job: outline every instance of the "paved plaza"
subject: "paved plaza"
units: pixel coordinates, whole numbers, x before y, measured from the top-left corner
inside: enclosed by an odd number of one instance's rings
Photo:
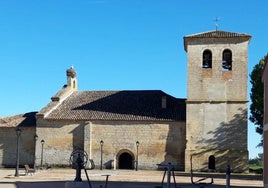
[[[14,177],[15,169],[0,169],[0,188],[61,188],[65,188],[66,182],[71,182],[75,179],[75,175],[76,171],[73,169],[65,168],[60,169],[53,169],[43,170],[31,175],[26,176],[24,170],[20,168],[20,177]],[[140,170],[136,171],[132,170],[88,170],[89,177],[91,181],[92,188],[105,188],[105,183],[106,175],[110,175],[108,183],[107,188],[152,188],[161,187],[161,184],[163,176],[163,171],[158,171]],[[261,178],[254,176],[231,175],[230,188],[251,188],[264,187]],[[179,172],[175,172],[176,188],[198,188],[203,186],[193,185],[191,182],[191,178],[190,175],[185,173]],[[214,177],[214,183],[211,185],[204,186],[210,188],[226,188],[226,182],[225,175],[221,174]],[[84,171],[82,171],[83,188],[90,188]],[[175,187],[174,182],[172,177],[171,180],[171,188]],[[196,181],[201,178],[196,175],[193,181]],[[163,188],[167,187],[166,176]]]

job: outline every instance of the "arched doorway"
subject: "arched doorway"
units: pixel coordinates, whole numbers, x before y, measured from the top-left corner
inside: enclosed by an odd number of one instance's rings
[[[134,163],[133,165],[134,160],[133,156],[127,152],[124,152],[120,154],[118,158],[118,168],[121,169],[133,169],[134,167]]]

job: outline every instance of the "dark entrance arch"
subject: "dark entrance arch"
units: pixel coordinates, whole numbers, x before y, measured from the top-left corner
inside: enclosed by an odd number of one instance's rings
[[[119,159],[118,164],[119,169],[133,169],[134,165],[133,164],[134,159],[132,158],[134,157],[130,156],[132,155],[126,152],[125,152],[121,154],[118,159]]]

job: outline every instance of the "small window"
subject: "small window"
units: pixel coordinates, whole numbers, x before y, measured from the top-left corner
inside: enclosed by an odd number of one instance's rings
[[[208,169],[213,170],[215,170],[215,156],[214,155],[210,155],[208,161],[209,159],[208,164]]]
[[[222,60],[222,70],[224,71],[228,71],[232,70],[232,52],[229,50],[227,49],[223,51]]]
[[[73,86],[74,90],[76,87],[76,83],[77,82],[73,81]]]
[[[212,54],[210,50],[205,50],[203,53],[203,63],[202,67],[205,68],[212,68]]]

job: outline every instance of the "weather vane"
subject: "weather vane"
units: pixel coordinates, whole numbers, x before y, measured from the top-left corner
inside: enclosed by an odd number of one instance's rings
[[[219,17],[217,17],[214,19],[216,30],[217,32],[218,29],[218,22],[220,21]]]

